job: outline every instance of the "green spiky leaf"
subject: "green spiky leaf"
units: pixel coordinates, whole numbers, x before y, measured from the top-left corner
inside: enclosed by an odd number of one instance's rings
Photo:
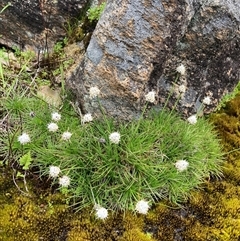
[[[30,165],[31,165],[32,160],[31,156],[30,151],[28,153],[22,156],[19,160],[20,165],[22,166],[23,170],[28,170]]]

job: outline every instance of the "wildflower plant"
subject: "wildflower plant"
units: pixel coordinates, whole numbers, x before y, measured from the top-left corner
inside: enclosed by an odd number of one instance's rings
[[[23,134],[18,137],[18,141],[23,145],[29,143],[31,141],[29,135],[26,133],[21,133]]]
[[[50,177],[54,178],[58,177],[61,171],[59,167],[57,166],[50,166],[49,171],[49,173]]]
[[[82,113],[76,113],[70,101],[66,99],[61,107],[55,107],[34,96],[9,92],[1,101],[1,107],[7,119],[8,126],[1,136],[0,156],[5,156],[3,163],[15,168],[17,172],[13,175],[23,174],[24,178],[34,170],[39,174],[39,178],[47,178],[63,193],[68,195],[69,201],[78,209],[93,207],[96,218],[104,220],[108,217],[108,210],[131,210],[143,215],[147,214],[151,205],[163,199],[167,199],[175,204],[179,204],[188,198],[192,189],[197,188],[212,175],[219,176],[221,172],[222,154],[218,138],[211,124],[203,118],[199,118],[197,114],[191,116],[186,120],[181,119],[173,110],[169,111],[165,105],[160,111],[149,111],[149,106],[157,103],[157,92],[152,90],[144,95],[145,103],[141,117],[130,122],[118,122],[106,116],[101,105],[101,92],[98,86],[89,87],[89,99],[94,99],[103,113],[103,119],[94,119],[94,113]],[[181,64],[176,70],[177,76],[184,75],[186,70]],[[212,101],[207,95],[203,100],[203,108]],[[183,85],[179,87],[179,93],[184,93],[187,87]]]
[[[148,211],[150,207],[148,203],[149,202],[143,201],[145,200],[141,200],[137,202],[136,205],[135,209],[138,213],[143,214],[147,214]]]
[[[188,120],[187,121],[191,124],[196,124],[197,122],[197,115],[195,114],[196,115],[192,115],[186,119]]]
[[[176,68],[176,71],[182,75],[185,75],[186,69],[184,65],[182,64],[180,65]]]
[[[90,8],[89,9],[87,12],[88,19],[92,22],[93,21],[98,21],[100,17],[106,6],[106,2],[104,2],[98,6],[93,6]]]
[[[211,98],[208,96],[206,96],[203,100],[203,104],[208,105],[212,104],[211,103]]]
[[[220,175],[222,157],[221,146],[211,124],[203,118],[192,117],[189,121],[183,120],[177,115],[165,108],[158,112],[154,111],[148,112],[148,118],[144,118],[144,113],[138,121],[117,123],[112,119],[105,116],[103,120],[95,120],[90,113],[83,115],[81,120],[67,100],[59,110],[37,98],[20,96],[15,99],[9,99],[3,103],[5,109],[8,113],[9,123],[12,123],[11,127],[3,140],[5,148],[0,151],[5,153],[12,162],[18,163],[20,158],[27,154],[31,160],[29,168],[39,169],[39,178],[48,177],[62,191],[67,194],[73,205],[79,209],[90,206],[95,207],[95,217],[101,219],[107,218],[109,210],[132,210],[144,216],[153,203],[166,198],[177,205],[188,198],[192,189],[196,188],[212,175]],[[155,92],[151,91],[146,97],[147,104],[156,102]],[[100,104],[99,92],[96,88],[92,93],[92,98],[97,98]]]
[[[104,220],[105,219],[108,217],[108,210],[105,208],[98,205],[95,206],[96,216],[99,220],[100,219]]]

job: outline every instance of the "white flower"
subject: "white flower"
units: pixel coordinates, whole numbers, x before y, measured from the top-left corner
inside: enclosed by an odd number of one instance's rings
[[[54,178],[58,176],[61,171],[59,167],[55,166],[50,166],[49,173],[50,176]]]
[[[58,125],[57,124],[52,122],[53,123],[49,123],[48,126],[48,130],[51,132],[56,132],[58,129]]]
[[[185,160],[178,160],[175,164],[176,169],[181,172],[187,169],[189,165],[189,163]]]
[[[55,121],[59,121],[61,118],[61,114],[57,113],[58,112],[54,112],[53,114],[52,112],[52,120]]]
[[[91,99],[97,97],[100,93],[100,91],[98,87],[91,87],[89,91],[90,95],[90,97]]]
[[[23,145],[29,143],[31,141],[29,135],[26,133],[21,133],[23,134],[18,137],[18,141]]]
[[[71,133],[67,131],[62,134],[62,138],[61,139],[65,141],[69,140],[71,138],[72,134],[73,133]]]
[[[184,85],[180,85],[179,88],[179,92],[181,93],[185,93],[186,91],[186,86]]]
[[[149,93],[145,95],[146,102],[147,101],[151,103],[154,103],[155,99],[155,92],[154,91],[150,91]]]
[[[208,96],[206,96],[203,100],[203,104],[210,105],[211,103],[211,98]]]
[[[150,207],[147,201],[141,200],[137,202],[135,209],[138,213],[143,214],[147,214],[148,210]]]
[[[111,143],[118,144],[120,141],[120,134],[118,132],[114,132],[109,135],[109,139]]]
[[[191,116],[186,120],[191,124],[196,124],[197,122],[197,116],[195,115],[193,115]]]
[[[83,116],[82,123],[84,123],[91,122],[93,119],[92,115],[89,113],[90,114],[86,114]]]
[[[106,143],[106,140],[105,139],[101,137],[100,139],[99,137],[99,142],[102,143]]]
[[[186,71],[186,69],[184,65],[182,64],[176,68],[176,71],[182,75],[184,75]]]
[[[100,219],[104,219],[107,218],[108,214],[108,210],[105,208],[101,207],[97,207],[96,210],[96,217]]]
[[[35,115],[35,114],[32,110],[29,114],[30,117],[34,117]]]
[[[61,185],[63,187],[68,187],[70,184],[70,178],[67,176],[65,175],[59,178],[59,185]]]

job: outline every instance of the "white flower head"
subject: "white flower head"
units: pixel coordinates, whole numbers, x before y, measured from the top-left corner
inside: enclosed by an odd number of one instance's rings
[[[95,208],[96,210],[96,217],[103,220],[104,219],[108,217],[108,210],[107,209],[100,206],[99,206]]]
[[[59,178],[59,185],[61,185],[63,187],[68,187],[70,184],[70,178],[67,176],[65,175]]]
[[[99,137],[99,142],[102,143],[106,143],[106,140],[105,139],[101,137],[100,139]]]
[[[196,124],[197,122],[197,116],[195,115],[193,115],[191,116],[186,120],[191,124]]]
[[[52,120],[57,122],[58,121],[61,119],[61,114],[60,114],[56,112],[55,112],[51,114],[52,118]]]
[[[186,69],[184,65],[182,64],[176,68],[176,71],[182,75],[184,75],[186,71]]]
[[[18,137],[18,141],[23,145],[29,143],[31,140],[28,134],[26,133],[21,133],[23,134]]]
[[[148,210],[150,207],[147,201],[141,200],[137,202],[135,209],[138,213],[143,214],[147,214]]]
[[[63,132],[61,139],[65,141],[68,141],[71,137],[72,135],[73,134],[67,131],[65,132]]]
[[[82,119],[82,123],[85,123],[93,121],[93,118],[91,114],[89,113],[87,114],[85,114]]]
[[[61,171],[59,167],[55,166],[50,166],[49,171],[49,175],[54,178],[57,177],[59,176],[57,175],[59,175]]]
[[[149,91],[151,92],[147,92],[149,93],[145,95],[146,102],[147,101],[151,103],[154,103],[155,99],[155,91]]]
[[[120,133],[116,132],[114,132],[109,135],[109,139],[111,143],[118,144],[120,141],[120,136],[121,138]]]
[[[179,92],[181,93],[185,93],[186,91],[186,86],[184,85],[180,85],[179,88]]]
[[[98,96],[99,96],[100,92],[100,89],[97,87],[91,87],[89,91],[90,97],[90,99],[94,98]]]
[[[189,163],[185,160],[178,160],[175,164],[176,169],[180,172],[181,172],[187,169],[189,165]]]
[[[203,104],[208,105],[212,104],[211,103],[211,98],[208,96],[206,96],[203,100]]]
[[[57,124],[52,122],[53,123],[49,123],[48,126],[48,130],[51,132],[56,132],[58,129],[58,125]]]

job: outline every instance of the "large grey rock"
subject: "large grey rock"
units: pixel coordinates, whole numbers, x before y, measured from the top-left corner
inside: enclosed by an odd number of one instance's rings
[[[203,98],[207,95],[211,97],[212,103],[206,110],[211,111],[217,104],[224,92],[231,91],[240,78],[240,35],[239,31],[240,21],[240,5],[238,1],[232,0],[137,0],[110,0],[96,27],[84,58],[67,82],[76,94],[83,112],[100,113],[95,100],[89,99],[88,91],[90,87],[97,86],[102,90],[100,99],[102,106],[109,115],[124,119],[129,119],[138,117],[144,102],[144,95],[149,91],[154,89],[157,93],[157,101],[163,105],[171,91],[173,94],[169,101],[170,108],[178,98],[177,108],[187,116],[196,112],[200,105]],[[182,63],[186,68],[186,73],[181,76],[175,70]],[[184,85],[187,91],[179,96],[178,87]]]
[[[73,18],[79,17],[81,10],[91,1],[85,0],[65,0],[61,1],[57,0],[19,0],[12,0],[10,6],[0,14],[0,44],[5,45],[11,48],[11,47],[15,46],[21,49],[33,50],[34,52],[38,52],[38,50],[46,50],[46,48],[51,49],[55,42],[62,39],[66,34],[66,22]],[[8,4],[9,0],[0,0],[0,10],[4,8]]]

